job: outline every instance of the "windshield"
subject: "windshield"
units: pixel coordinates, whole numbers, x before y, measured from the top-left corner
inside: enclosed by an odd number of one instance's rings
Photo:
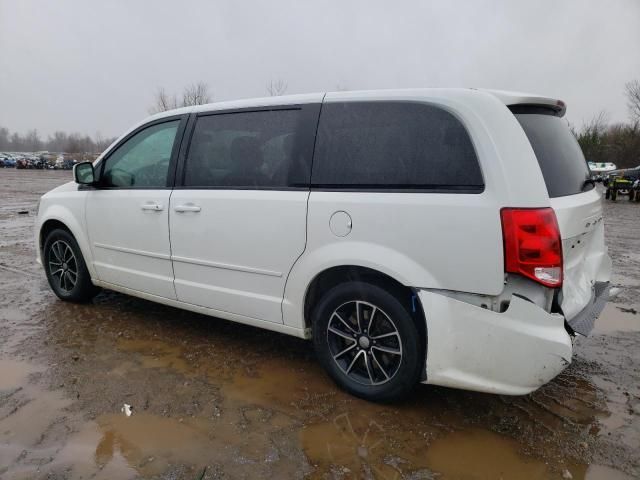
[[[590,177],[588,166],[580,147],[565,121],[556,115],[552,110],[534,107],[512,107],[515,116],[524,130],[536,155],[547,187],[549,197],[553,198],[581,193],[594,187],[593,182],[585,183]]]

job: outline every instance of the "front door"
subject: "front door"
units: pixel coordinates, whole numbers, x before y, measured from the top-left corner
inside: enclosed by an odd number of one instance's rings
[[[247,317],[282,323],[281,305],[286,278],[294,263],[304,250],[306,239],[306,211],[309,192],[308,187],[315,124],[319,105],[299,107],[285,107],[266,110],[210,113],[197,118],[182,177],[172,195],[169,214],[173,263],[177,297],[181,301]]]
[[[87,194],[86,213],[87,225],[95,269],[100,280],[115,285],[150,294],[172,299],[176,298],[173,282],[168,222],[168,213],[172,180],[171,171],[174,165],[181,123],[184,119],[174,117],[168,120],[151,124],[138,130],[120,145],[100,164],[99,171],[100,178],[98,187]]]

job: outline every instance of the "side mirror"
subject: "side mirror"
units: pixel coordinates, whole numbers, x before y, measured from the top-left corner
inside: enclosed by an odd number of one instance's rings
[[[95,178],[93,164],[90,162],[81,162],[73,166],[73,174],[75,182],[82,185],[90,185],[95,182]]]

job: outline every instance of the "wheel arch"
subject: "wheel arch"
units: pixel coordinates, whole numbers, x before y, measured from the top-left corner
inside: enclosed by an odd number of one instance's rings
[[[72,231],[68,228],[66,224],[61,221],[57,219],[47,219],[42,225],[40,229],[38,238],[39,242],[38,246],[41,254],[42,254],[44,247],[44,243],[47,237],[53,230],[58,229],[66,230],[75,238]]]
[[[304,326],[307,331],[311,331],[313,310],[322,297],[323,293],[337,285],[352,281],[360,281],[372,284],[384,289],[391,293],[400,301],[410,314],[419,332],[426,359],[427,337],[427,324],[423,307],[416,290],[406,285],[389,275],[376,269],[359,265],[338,265],[322,270],[316,274],[306,288],[303,307],[304,317]]]
[[[97,278],[92,259],[92,254],[88,240],[81,225],[77,222],[72,214],[64,209],[59,207],[54,207],[43,216],[41,222],[38,227],[37,239],[38,253],[41,259],[46,238],[49,233],[57,228],[63,229],[67,231],[73,236],[79,247],[85,263],[92,279]]]

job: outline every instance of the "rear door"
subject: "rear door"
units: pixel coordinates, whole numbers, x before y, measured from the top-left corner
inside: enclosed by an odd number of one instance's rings
[[[306,221],[311,159],[319,104],[309,104],[236,111],[221,111],[201,114],[196,118],[192,136],[178,182],[172,195],[169,214],[172,254],[176,293],[180,301],[225,312],[268,321],[282,323],[281,305],[286,278],[295,261],[304,250],[306,241]]]
[[[579,313],[589,302],[594,292],[595,283],[609,280],[611,264],[604,241],[604,227],[601,195],[592,182],[588,181],[590,174],[587,163],[577,142],[564,119],[560,118],[553,110],[539,107],[521,106],[510,107],[527,136],[536,155],[546,184],[552,207],[555,211],[561,233],[564,264],[564,275],[561,306],[568,321]]]

